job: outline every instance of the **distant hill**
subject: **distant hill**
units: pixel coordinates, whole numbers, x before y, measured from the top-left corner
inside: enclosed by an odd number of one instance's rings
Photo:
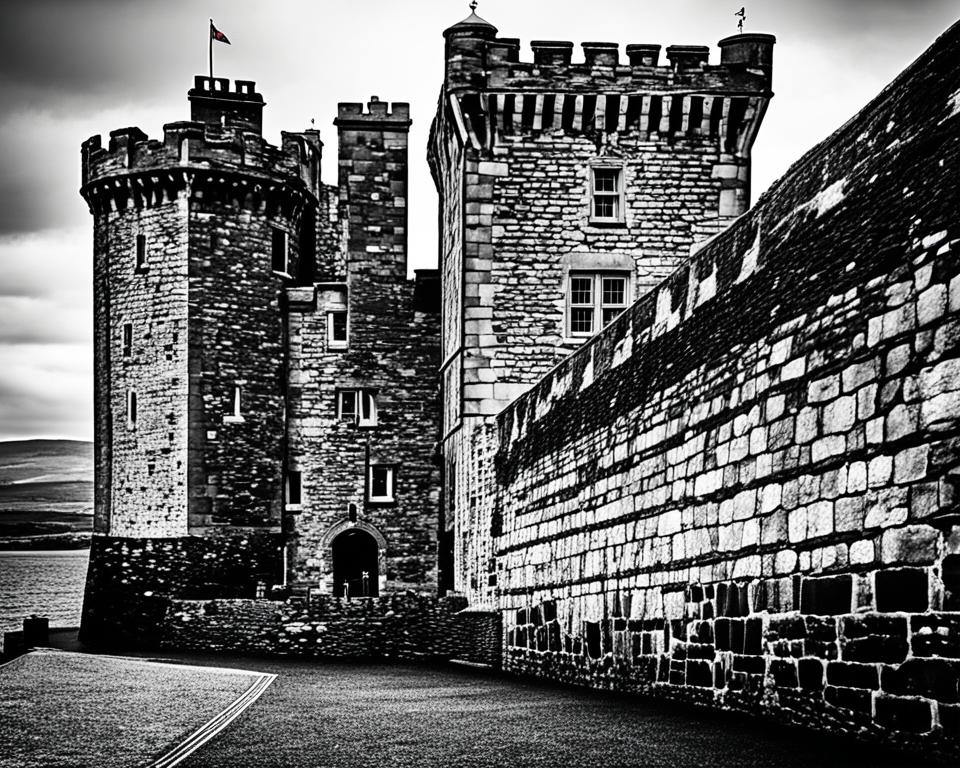
[[[23,440],[19,441],[0,441],[0,486],[29,483],[93,482],[93,443],[84,441],[62,440]]]
[[[34,538],[38,545],[43,541],[49,542],[50,548],[61,545],[58,540],[65,539],[63,546],[76,546],[74,532],[90,532],[92,525],[93,499],[93,446],[90,442],[66,440],[24,440],[20,441],[0,441],[0,548],[22,547]]]

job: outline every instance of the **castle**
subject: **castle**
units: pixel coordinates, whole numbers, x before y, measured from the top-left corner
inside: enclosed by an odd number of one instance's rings
[[[522,60],[519,44],[473,13],[445,31],[445,76],[427,150],[440,201],[439,267],[406,279],[408,105],[378,101],[338,106],[338,185],[320,182],[321,141],[316,130],[283,134],[280,148],[261,137],[262,99],[251,82],[198,77],[190,93],[191,121],[165,125],[162,141],[129,127],[83,143],[83,194],[94,216],[96,520],[82,631],[88,641],[311,655],[470,657],[519,673],[751,711],[954,755],[960,741],[960,547],[956,467],[960,465],[960,276],[952,169],[959,155],[960,32],[953,28],[867,108],[803,158],[750,209],[750,152],[771,96],[773,36],[745,33],[721,40],[718,65],[701,46],[631,45],[583,43],[583,62],[574,62],[572,42],[533,41],[533,61]]]

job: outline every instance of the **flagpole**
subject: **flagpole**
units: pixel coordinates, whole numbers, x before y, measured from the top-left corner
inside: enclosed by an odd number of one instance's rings
[[[213,78],[213,61],[212,46],[213,36],[212,32],[213,28],[213,22],[211,17],[210,19],[210,28],[208,31],[209,64],[209,75],[212,82]]]

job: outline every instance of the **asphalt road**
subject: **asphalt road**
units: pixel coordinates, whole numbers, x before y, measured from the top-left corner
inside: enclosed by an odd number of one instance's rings
[[[234,768],[241,766],[297,768],[419,766],[427,767],[546,766],[636,766],[677,768],[743,766],[818,768],[825,766],[914,766],[917,761],[845,740],[763,723],[746,717],[490,675],[482,671],[453,667],[311,663],[288,661],[190,657],[191,663],[217,664],[278,674],[278,678],[259,700],[225,730],[180,764],[192,768]]]

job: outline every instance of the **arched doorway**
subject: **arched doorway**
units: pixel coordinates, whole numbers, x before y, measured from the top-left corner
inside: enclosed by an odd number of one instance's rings
[[[344,585],[348,586],[349,597],[371,597],[379,595],[378,550],[377,541],[370,534],[359,528],[350,528],[335,537],[331,544],[332,553],[334,584],[334,594],[342,597],[345,593]]]

